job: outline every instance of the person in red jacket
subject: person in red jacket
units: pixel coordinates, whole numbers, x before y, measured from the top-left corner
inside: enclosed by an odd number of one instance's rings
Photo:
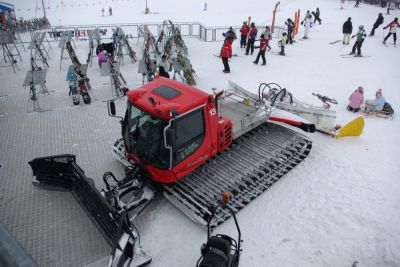
[[[386,29],[389,28],[389,32],[385,38],[384,39],[383,43],[385,44],[387,39],[393,34],[394,44],[396,47],[396,43],[397,35],[396,37],[397,27],[400,27],[400,25],[398,21],[398,19],[397,17],[385,27],[382,29]]]
[[[260,49],[255,61],[252,62],[257,65],[260,58],[261,57],[263,61],[262,65],[266,65],[265,53],[268,46],[268,39],[265,38],[264,34],[261,34],[260,39],[260,45],[256,48],[259,48]]]
[[[246,21],[244,21],[242,26],[240,30],[241,35],[240,44],[240,48],[245,48],[247,43],[246,40],[247,42],[247,36],[250,30],[250,27],[248,26]]]
[[[228,61],[229,59],[232,55],[232,50],[231,43],[228,41],[224,41],[223,48],[222,46],[221,52],[221,56],[224,67],[223,73],[230,73],[230,67]]]

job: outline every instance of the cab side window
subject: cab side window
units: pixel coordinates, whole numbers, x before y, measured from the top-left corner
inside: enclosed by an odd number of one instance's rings
[[[204,116],[203,112],[204,108],[201,108],[190,113],[174,121],[175,137],[174,162],[174,166],[185,159],[190,155],[196,151],[198,147],[202,144],[205,134],[205,129]]]

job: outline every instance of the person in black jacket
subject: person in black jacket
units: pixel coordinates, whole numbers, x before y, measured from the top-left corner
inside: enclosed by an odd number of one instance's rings
[[[353,28],[351,20],[351,17],[348,18],[348,19],[343,25],[342,31],[344,36],[343,37],[343,44],[349,44],[350,38]]]
[[[383,13],[379,13],[378,17],[374,24],[373,23],[373,27],[370,34],[368,35],[370,36],[374,36],[375,30],[384,22],[384,18],[382,14]]]
[[[293,43],[292,34],[294,26],[294,22],[289,17],[285,23],[286,27],[287,26],[288,35],[286,36],[288,36],[287,43],[291,44]]]

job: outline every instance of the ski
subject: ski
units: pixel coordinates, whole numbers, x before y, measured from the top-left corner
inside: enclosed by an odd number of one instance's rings
[[[221,58],[221,55],[213,54],[216,58],[217,57]],[[232,54],[232,56],[237,57],[238,57],[238,54]]]
[[[370,57],[372,56],[366,55],[359,56],[355,55],[343,54],[338,56],[341,56],[339,57],[346,58],[365,58]]]
[[[333,45],[331,44],[336,44],[342,41],[340,40],[336,40],[329,43],[330,44]]]

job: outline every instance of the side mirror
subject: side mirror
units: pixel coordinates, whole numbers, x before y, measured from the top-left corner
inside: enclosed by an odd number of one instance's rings
[[[167,146],[172,148],[175,147],[175,132],[173,128],[169,127],[170,128],[166,129],[166,144]]]
[[[115,102],[112,100],[108,102],[109,110],[109,115],[114,116],[116,115],[116,111]]]

